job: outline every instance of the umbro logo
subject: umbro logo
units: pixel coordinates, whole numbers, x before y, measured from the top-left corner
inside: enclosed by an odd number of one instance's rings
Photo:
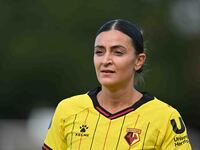
[[[81,125],[79,128],[79,132],[74,134],[76,135],[74,136],[81,136],[88,137],[89,135],[87,132],[87,131],[89,127],[85,124]]]

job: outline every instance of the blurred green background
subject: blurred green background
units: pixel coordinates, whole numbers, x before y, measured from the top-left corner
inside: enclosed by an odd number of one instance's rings
[[[200,129],[200,94],[200,34],[200,1],[196,0],[189,1],[173,0],[164,1],[154,0],[141,0],[137,1],[129,0],[104,0],[98,1],[88,0],[82,1],[76,0],[72,1],[66,0],[1,0],[0,3],[0,91],[0,119],[27,119],[32,109],[39,107],[55,107],[59,101],[67,97],[77,94],[84,93],[98,85],[93,65],[93,47],[96,31],[103,23],[109,20],[118,18],[127,19],[138,24],[143,29],[146,48],[148,55],[147,63],[144,76],[145,83],[138,87],[141,91],[148,91],[162,100],[177,108],[182,115],[187,125]]]

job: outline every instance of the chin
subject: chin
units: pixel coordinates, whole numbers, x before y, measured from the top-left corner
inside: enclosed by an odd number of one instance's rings
[[[117,86],[117,82],[112,80],[99,80],[99,82],[102,86],[109,87],[116,87]]]

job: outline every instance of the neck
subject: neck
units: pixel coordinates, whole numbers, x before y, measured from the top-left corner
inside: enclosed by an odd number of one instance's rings
[[[133,86],[128,86],[121,88],[117,89],[113,89],[103,86],[102,87],[102,92],[101,90],[97,96],[97,100],[98,99],[100,105],[105,109],[111,113],[114,113],[124,109],[132,105],[139,100],[142,96],[142,94],[136,90]]]

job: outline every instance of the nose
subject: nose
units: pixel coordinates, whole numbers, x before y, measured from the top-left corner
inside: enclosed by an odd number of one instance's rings
[[[104,56],[103,60],[103,64],[106,66],[112,64],[112,58],[110,54],[108,53],[107,52]]]

